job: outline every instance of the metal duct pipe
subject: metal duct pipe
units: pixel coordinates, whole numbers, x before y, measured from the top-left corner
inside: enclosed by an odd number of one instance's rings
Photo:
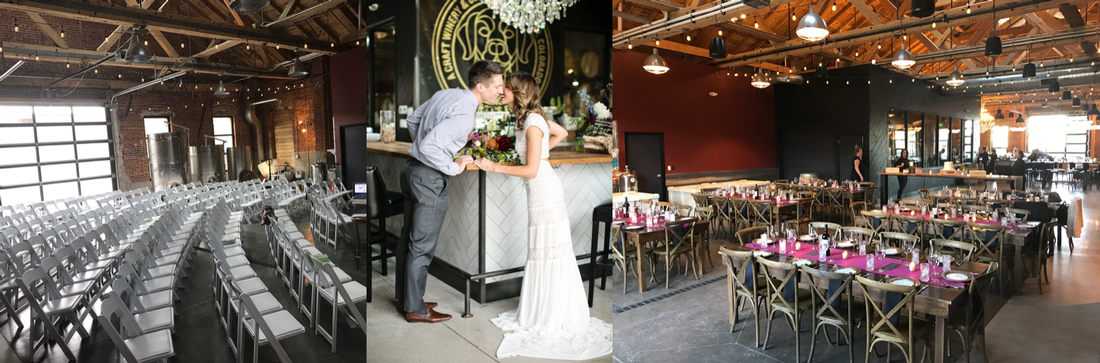
[[[1070,29],[1051,34],[1031,36],[1004,40],[1002,46],[1003,52],[1007,53],[1014,50],[1027,48],[1034,45],[1042,45],[1048,47],[1053,47],[1067,45],[1074,45],[1087,38],[1100,34],[1100,27],[1085,28],[1083,27]],[[984,57],[985,45],[958,47],[946,50],[917,54],[913,56],[918,64],[922,64],[941,61],[947,61],[962,58],[969,58]]]
[[[19,60],[2,74],[0,74],[0,81],[2,81],[8,77],[17,69],[22,66],[25,62],[24,60]]]
[[[739,10],[756,12],[757,8],[747,5],[743,1],[735,0],[690,13],[682,15],[674,19],[668,19],[668,12],[665,13],[665,22],[655,21],[645,25],[630,29],[613,36],[613,47],[621,46],[632,39],[650,40],[662,32],[679,34],[684,27],[699,22],[708,22],[713,25],[718,21],[729,21],[723,16],[722,20],[715,20],[715,16],[730,12],[729,16],[736,16],[740,14]],[[770,6],[778,6],[789,2],[792,0],[780,0]]]
[[[254,148],[257,151],[255,155],[256,158],[250,166],[249,164],[249,169],[253,169],[259,162],[273,159],[274,153],[268,146],[264,129],[256,111],[256,106],[262,104],[273,102],[281,102],[276,99],[269,99],[241,105],[245,108],[243,112],[246,121],[251,128],[253,137],[252,140]]]
[[[969,88],[961,87],[955,88],[945,87],[943,94],[946,96],[978,93],[978,85],[986,86],[981,88],[981,92],[994,94],[999,93],[1008,93],[1034,91],[1048,91],[1049,84],[1042,81],[1056,78],[1062,87],[1084,85],[1100,83],[1100,75],[1094,67],[1088,66],[1067,69],[1053,70],[1041,72],[1034,78],[1024,79],[1018,75],[997,77],[991,80],[983,80],[977,83],[973,80],[969,80],[967,85]],[[998,81],[1002,81],[998,85],[994,86]]]

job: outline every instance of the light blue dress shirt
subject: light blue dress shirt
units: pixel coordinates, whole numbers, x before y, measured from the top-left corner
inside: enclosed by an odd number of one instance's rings
[[[409,151],[410,156],[447,175],[454,176],[460,172],[459,166],[454,160],[454,156],[467,142],[468,136],[475,126],[475,113],[479,104],[473,92],[468,89],[448,89],[436,92],[429,100],[414,111],[407,119],[407,125],[414,144]]]

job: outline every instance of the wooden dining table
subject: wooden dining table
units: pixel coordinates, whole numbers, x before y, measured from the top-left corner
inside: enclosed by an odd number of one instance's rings
[[[965,308],[965,297],[968,293],[966,289],[943,287],[932,284],[924,283],[927,287],[920,291],[914,299],[914,310],[919,313],[934,317],[934,333],[933,363],[945,363],[947,353],[945,349],[947,321],[949,317]],[[977,262],[963,262],[950,268],[956,271],[965,271],[977,274],[982,273],[988,268],[988,264]],[[866,272],[862,267],[858,267],[865,277],[884,282],[889,276],[875,271]],[[776,253],[769,258],[782,262],[791,263],[796,259],[790,255]],[[866,298],[859,289],[853,289],[853,296],[849,298],[861,303]],[[816,267],[821,270],[828,271],[835,265],[827,262],[816,262]],[[877,302],[882,303],[885,297],[880,295],[871,297]],[[736,246],[733,248],[744,251],[754,249],[746,246]],[[897,268],[907,268],[905,265]],[[794,253],[788,250],[789,254]],[[753,271],[758,271],[755,267]]]
[[[636,253],[637,259],[637,272],[639,284],[639,292],[646,292],[648,280],[646,275],[645,254],[639,251],[645,251],[644,247],[655,242],[665,240],[665,229],[663,225],[652,227],[643,227],[639,229],[623,229],[624,239],[624,243],[629,243],[633,244],[639,253]],[[700,220],[695,223],[695,228],[709,229],[711,223],[707,220]],[[699,261],[698,257],[695,261]],[[696,253],[699,253],[697,249]]]

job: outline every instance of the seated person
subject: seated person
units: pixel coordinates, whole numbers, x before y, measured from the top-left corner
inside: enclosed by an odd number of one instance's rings
[[[1036,148],[1028,158],[1029,161],[1036,161],[1042,159],[1054,159],[1050,155]]]

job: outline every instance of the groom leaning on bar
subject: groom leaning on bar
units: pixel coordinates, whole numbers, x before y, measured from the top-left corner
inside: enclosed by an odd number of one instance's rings
[[[408,322],[425,322],[434,323],[448,320],[452,316],[434,311],[436,303],[423,301],[429,265],[432,260],[448,205],[449,176],[459,175],[474,160],[469,156],[453,157],[466,143],[475,123],[475,112],[480,104],[490,101],[497,103],[503,94],[503,67],[497,62],[482,60],[472,64],[468,71],[468,89],[445,89],[437,92],[406,119],[413,144],[401,176],[401,187],[405,203],[404,224],[396,255],[396,296],[398,310],[404,313]]]

